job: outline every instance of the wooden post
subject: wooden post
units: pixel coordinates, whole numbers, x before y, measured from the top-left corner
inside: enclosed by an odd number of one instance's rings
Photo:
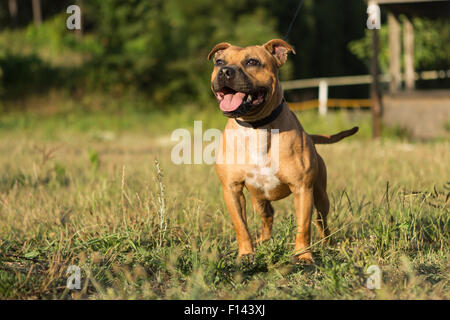
[[[327,114],[327,110],[328,90],[328,85],[326,81],[322,80],[319,84],[319,114],[321,115],[325,115]]]
[[[41,6],[40,0],[32,0],[32,7],[34,23],[37,26],[41,24],[42,23],[42,19]]]
[[[413,90],[415,87],[415,83],[414,74],[415,76],[414,67],[414,31],[413,26],[411,22],[408,17],[405,17],[404,24],[404,32],[403,36],[404,44],[404,52],[405,74],[405,86],[406,90]]]
[[[400,32],[401,30],[400,25],[396,17],[393,13],[389,12],[388,15],[389,41],[389,64],[390,86],[390,92],[393,93],[397,92],[401,86],[401,42]]]
[[[372,134],[374,139],[381,137],[381,126],[382,106],[378,75],[378,33],[377,29],[371,29],[372,37],[372,47],[371,68],[370,68],[372,80],[370,90],[371,101],[372,119]]]

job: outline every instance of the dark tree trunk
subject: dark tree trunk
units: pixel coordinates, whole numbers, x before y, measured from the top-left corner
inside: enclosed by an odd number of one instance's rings
[[[9,11],[11,19],[11,24],[12,28],[16,28],[18,24],[18,11],[17,0],[9,0],[8,4],[9,6]]]
[[[33,19],[36,26],[40,25],[42,23],[42,19],[41,4],[40,0],[32,0]]]

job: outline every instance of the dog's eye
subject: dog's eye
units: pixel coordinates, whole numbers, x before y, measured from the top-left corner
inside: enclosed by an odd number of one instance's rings
[[[225,65],[225,61],[221,59],[217,59],[215,62],[215,65],[220,66],[221,65]]]
[[[256,66],[260,65],[260,61],[256,59],[249,59],[245,62],[246,66]]]

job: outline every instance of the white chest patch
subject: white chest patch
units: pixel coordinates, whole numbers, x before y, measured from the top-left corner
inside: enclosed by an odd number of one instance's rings
[[[277,171],[275,167],[269,166],[264,166],[260,167],[258,166],[253,168],[246,173],[246,178],[245,182],[254,187],[264,192],[265,197],[269,197],[271,191],[277,187],[280,183],[280,181],[276,175]]]
[[[264,192],[265,197],[269,197],[271,191],[275,189],[279,184],[280,186],[280,181],[277,176],[278,170],[278,154],[271,153],[270,159],[267,151],[267,147],[264,147],[256,152],[251,153],[250,156],[251,160],[255,165],[250,168],[246,173],[246,177],[245,181],[250,185]],[[273,148],[271,151],[275,151],[278,152],[278,149]]]
[[[279,167],[279,129],[256,129],[243,127],[239,127],[235,130],[227,130],[227,138],[225,154],[226,158],[226,163],[230,164],[245,165],[245,183],[263,192],[266,197],[270,198],[270,192],[279,186],[281,183],[277,176]],[[231,162],[227,159],[236,159],[236,162]]]

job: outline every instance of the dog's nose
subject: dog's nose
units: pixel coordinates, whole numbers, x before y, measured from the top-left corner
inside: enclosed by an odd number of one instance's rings
[[[219,78],[221,78],[229,80],[233,79],[235,75],[235,70],[233,68],[229,67],[222,67],[219,71]]]

